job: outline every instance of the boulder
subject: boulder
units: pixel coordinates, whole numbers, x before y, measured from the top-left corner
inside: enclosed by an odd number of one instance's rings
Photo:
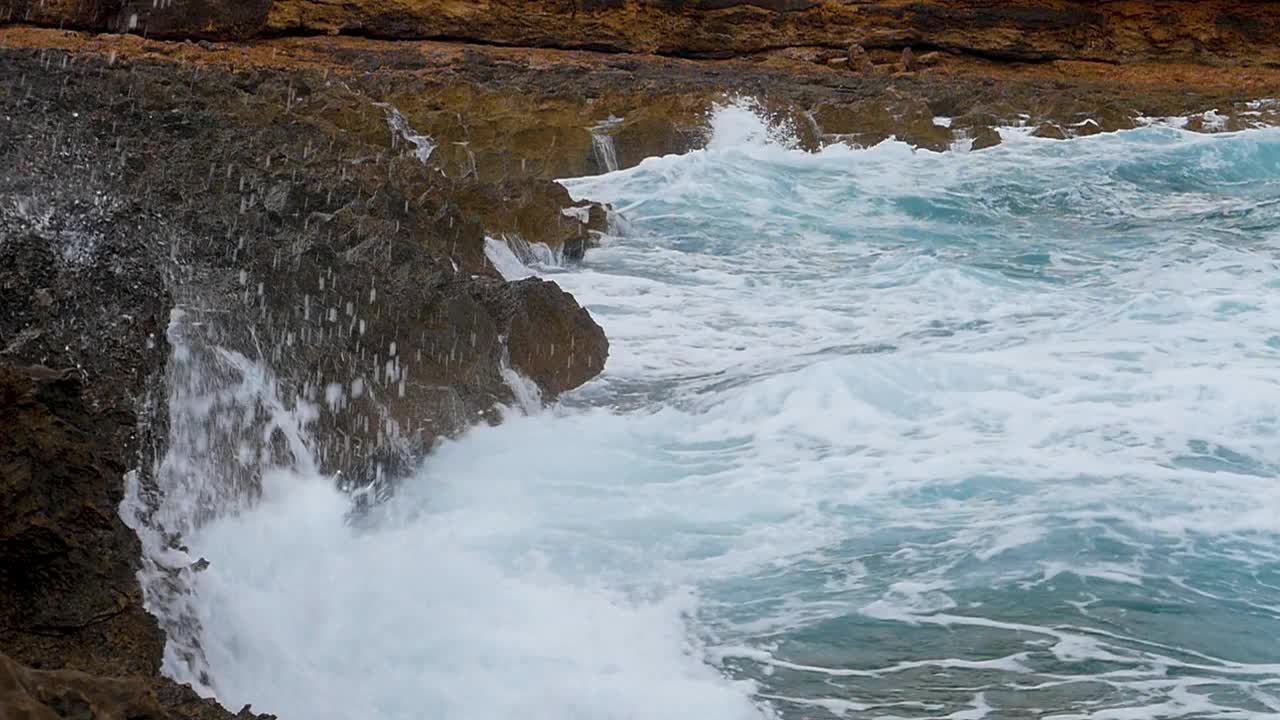
[[[1002,141],[1000,134],[993,128],[989,126],[979,126],[974,132],[970,150],[980,150],[999,145]]]
[[[1064,140],[1069,137],[1068,133],[1057,123],[1047,121],[1041,123],[1031,134],[1036,137],[1060,140]]]

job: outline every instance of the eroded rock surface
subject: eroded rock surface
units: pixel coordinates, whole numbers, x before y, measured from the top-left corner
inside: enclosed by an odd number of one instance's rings
[[[117,510],[124,494],[122,476],[132,468],[129,456],[121,454],[120,435],[139,423],[129,408],[101,406],[86,393],[81,370],[0,364],[0,517],[0,702],[0,718],[89,718],[129,720],[175,718],[218,720],[232,716],[215,703],[158,675],[165,638],[153,618],[144,608],[136,573],[140,566],[141,548],[138,537],[120,519]],[[246,711],[237,717],[257,717]]]
[[[173,0],[161,3],[138,0],[8,0],[7,16],[17,21],[85,30],[138,32],[156,38],[246,39],[278,35],[345,34],[390,39],[446,39],[505,45],[651,53],[708,58],[739,56],[791,47],[845,49],[854,43],[868,49],[900,49],[913,45],[999,59],[1035,62],[1050,60],[1211,60],[1251,64],[1280,59],[1280,14],[1272,3],[1243,0],[1188,0],[1096,2],[1085,0],[1011,0],[996,3],[971,0],[526,0],[522,2],[435,0],[365,0],[357,3],[326,0]]]
[[[507,354],[551,398],[601,371],[608,347],[601,329],[563,292],[526,293],[500,278],[485,257],[485,237],[517,236],[580,256],[590,238],[587,223],[563,209],[573,204],[562,186],[536,177],[498,179],[426,165],[410,140],[415,129],[395,123],[396,110],[352,84],[319,74],[159,65],[119,66],[101,58],[69,59],[51,67],[31,53],[8,65],[23,78],[6,99],[5,131],[22,140],[9,150],[27,174],[10,178],[14,206],[24,202],[25,212],[83,220],[79,206],[58,200],[68,183],[102,207],[124,207],[105,225],[136,238],[161,239],[163,258],[153,260],[169,274],[178,304],[201,329],[202,340],[259,362],[277,373],[286,402],[298,397],[316,405],[324,471],[351,470],[372,448],[393,442],[424,450],[437,438],[464,428],[512,397],[499,369]],[[39,288],[13,289],[15,306],[26,308],[6,336],[30,345],[30,316],[40,311]],[[49,295],[73,312],[95,280],[82,278]],[[512,319],[563,311],[573,321],[530,330]],[[154,306],[138,321],[162,333],[169,315]],[[525,361],[550,347],[561,348],[555,368]],[[53,277],[39,260],[27,260],[18,277]],[[121,302],[110,285],[99,283],[107,302]],[[101,241],[74,237],[63,242],[95,247]],[[61,152],[82,161],[51,165]],[[107,316],[116,324],[129,315],[122,309]]]
[[[61,667],[66,665],[101,674],[156,672],[164,640],[153,619],[144,611],[136,578],[141,549],[138,539],[118,518],[116,509],[123,498],[123,476],[130,468],[112,445],[122,425],[130,425],[132,417],[92,411],[82,396],[82,382],[77,371],[0,366],[0,495],[6,500],[0,508],[0,595],[0,636],[7,651],[42,667]],[[118,649],[110,658],[98,653],[104,646]]]
[[[210,700],[200,698],[188,688],[165,680],[133,675],[117,676],[96,675],[75,670],[41,670],[25,666],[0,651],[0,716],[8,720],[196,720],[270,720],[274,716],[254,714],[248,706],[233,715]]]

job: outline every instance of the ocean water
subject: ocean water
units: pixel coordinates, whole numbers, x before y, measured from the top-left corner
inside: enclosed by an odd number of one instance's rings
[[[507,275],[537,274],[556,280],[588,306],[612,339],[606,373],[550,409],[512,409],[506,422],[447,443],[362,523],[349,523],[350,499],[313,471],[271,469],[259,504],[194,529],[186,543],[212,565],[196,576],[190,612],[200,620],[207,688],[228,706],[278,713],[283,720],[802,718],[1280,718],[1280,130],[1201,135],[1161,126],[1059,142],[1006,130],[1006,144],[981,152],[926,153],[898,143],[800,153],[742,103],[716,112],[709,148],[601,176],[564,181],[575,196],[610,202],[619,213],[613,234],[578,267],[526,263],[496,240],[490,254]]]

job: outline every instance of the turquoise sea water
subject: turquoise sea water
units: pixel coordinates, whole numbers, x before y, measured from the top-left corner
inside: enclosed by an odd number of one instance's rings
[[[981,152],[925,153],[891,141],[869,149],[792,150],[744,105],[718,111],[709,148],[566,184],[575,196],[610,202],[619,214],[614,233],[578,267],[532,264],[494,242],[491,255],[504,273],[548,276],[576,294],[609,333],[613,350],[605,375],[544,412],[520,413],[442,447],[365,528],[343,522],[349,503],[326,478],[275,472],[260,507],[205,527],[189,544],[213,563],[196,587],[213,687],[223,701],[293,718],[1280,718],[1280,130],[1202,136],[1162,126],[1060,142],[1008,131],[1005,145]]]

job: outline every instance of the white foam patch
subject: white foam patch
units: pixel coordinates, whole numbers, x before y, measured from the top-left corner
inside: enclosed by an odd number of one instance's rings
[[[488,512],[473,517],[463,507],[442,513],[421,513],[396,506],[380,527],[355,531],[344,522],[350,503],[327,479],[279,473],[268,476],[263,501],[251,511],[215,522],[190,539],[195,550],[213,561],[196,585],[206,635],[204,646],[219,698],[230,707],[252,702],[255,709],[298,718],[419,718],[427,707],[432,716],[448,718],[623,718],[693,716],[712,718],[761,718],[746,696],[750,688],[724,679],[701,661],[699,648],[687,637],[683,618],[694,609],[694,597],[678,590],[656,599],[634,598],[583,579],[567,579],[547,569],[539,554],[504,545],[500,538],[511,529]],[[432,482],[425,471],[416,482]]]
[[[504,279],[511,281],[522,279],[535,274],[515,253],[507,241],[486,237],[485,242],[485,255],[491,264]]]

